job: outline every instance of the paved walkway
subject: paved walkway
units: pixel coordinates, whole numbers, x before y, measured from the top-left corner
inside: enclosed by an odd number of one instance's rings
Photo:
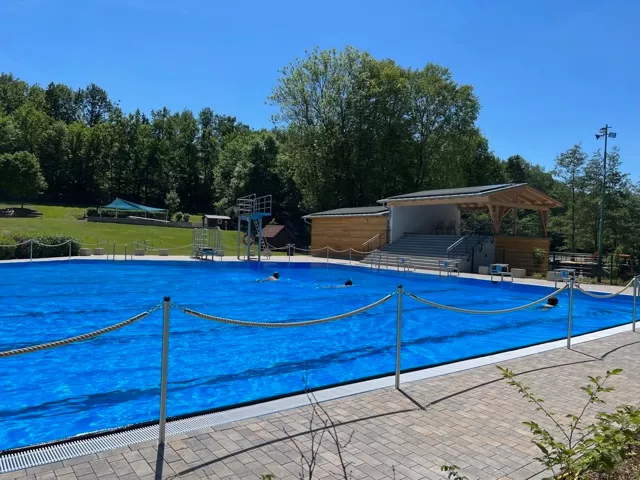
[[[404,384],[401,391],[385,389],[323,403],[335,423],[342,441],[352,438],[344,452],[344,458],[353,479],[441,479],[446,477],[440,470],[441,464],[454,463],[471,479],[520,479],[539,478],[541,467],[534,459],[538,452],[521,421],[535,419],[544,425],[544,419],[510,387],[505,384],[495,366],[487,366],[443,376]],[[290,435],[307,456],[311,450],[309,431],[311,407],[305,407],[200,431],[188,436],[174,437],[167,443],[163,473],[164,478],[199,478],[258,479],[265,474],[274,474],[278,480],[300,478],[300,454]],[[577,411],[585,396],[578,388],[585,383],[587,375],[603,375],[607,369],[623,368],[624,372],[612,381],[615,391],[606,395],[608,406],[640,402],[640,334],[624,333],[575,346],[573,352],[563,348],[505,362],[504,365],[521,374],[521,379],[546,400],[546,405],[560,414]],[[144,444],[2,475],[0,480],[18,478],[25,480],[121,480],[153,478],[157,459],[157,450],[154,444]],[[339,459],[329,437],[325,435],[319,450],[313,478],[339,478]]]

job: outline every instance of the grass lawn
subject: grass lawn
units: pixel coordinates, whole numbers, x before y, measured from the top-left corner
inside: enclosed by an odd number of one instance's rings
[[[131,243],[135,241],[146,241],[152,244],[153,248],[186,247],[179,250],[169,250],[170,255],[189,255],[192,251],[190,246],[184,247],[192,243],[192,229],[183,228],[97,223],[77,219],[86,213],[86,208],[36,205],[25,205],[25,207],[35,209],[44,215],[40,218],[10,218],[0,217],[0,234],[24,233],[45,234],[67,234],[82,240],[83,246],[95,247],[98,241],[108,241],[110,254],[115,241],[117,254],[124,254],[125,244],[128,244],[128,252],[131,253]],[[226,255],[234,255],[237,250],[237,231],[223,231],[223,245]],[[0,204],[0,208],[17,205],[8,205]]]

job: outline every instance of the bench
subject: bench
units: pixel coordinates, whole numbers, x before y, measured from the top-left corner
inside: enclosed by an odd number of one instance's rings
[[[80,248],[78,254],[80,256],[90,256],[91,254],[91,252],[89,248]]]
[[[145,254],[145,249],[135,249],[134,254],[134,255],[139,256],[144,256]]]
[[[105,248],[94,248],[93,253],[95,255],[103,255],[105,254],[104,249]]]
[[[167,248],[158,248],[158,255],[161,256],[168,256],[169,254],[169,252]]]
[[[509,269],[509,264],[491,264],[489,272],[492,282],[493,280],[493,275],[500,276],[502,282],[504,281],[504,277],[510,277],[513,283],[513,277]]]

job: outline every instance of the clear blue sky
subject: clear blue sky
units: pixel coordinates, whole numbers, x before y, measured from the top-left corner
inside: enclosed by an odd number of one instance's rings
[[[640,2],[634,0],[607,2],[588,0],[534,1],[478,0],[400,1],[270,1],[220,2],[207,0],[0,0],[0,70],[43,85],[53,81],[80,87],[95,81],[128,111],[138,107],[147,112],[165,105],[173,110],[211,106],[216,112],[233,115],[253,127],[269,127],[272,110],[265,102],[282,66],[316,45],[325,48],[352,45],[379,58],[390,57],[402,65],[418,68],[431,61],[449,67],[457,81],[472,84],[482,104],[479,123],[493,150],[503,158],[515,153],[549,168],[558,153],[579,141],[590,152],[602,145],[592,135],[608,121],[619,137],[612,142],[621,148],[626,170],[640,181]]]

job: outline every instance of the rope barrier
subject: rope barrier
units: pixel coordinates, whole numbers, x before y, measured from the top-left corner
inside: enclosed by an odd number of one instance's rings
[[[583,289],[578,283],[576,286],[576,288],[583,293],[588,296],[594,298],[602,299],[606,299],[615,297],[619,295],[626,290],[633,284],[634,280],[632,279],[627,285],[617,292],[611,294],[597,293],[593,293]]]
[[[557,295],[569,287],[567,285],[538,300],[522,306],[499,310],[473,310],[454,307],[436,303],[419,297],[414,294],[407,292],[404,294],[417,301],[433,307],[462,313],[473,314],[504,314],[526,309],[545,301],[552,297]]]
[[[72,240],[68,240],[62,243],[53,245],[45,244],[41,243],[36,240],[33,240],[33,243],[37,244],[41,246],[50,247],[56,247],[60,246],[65,245],[71,242],[77,243]]]
[[[385,303],[391,299],[396,294],[394,292],[373,303],[355,310],[335,316],[312,320],[296,322],[284,322],[280,323],[266,322],[256,322],[230,319],[202,313],[183,307],[178,307],[186,314],[202,319],[216,321],[222,323],[240,326],[270,328],[284,328],[308,326],[331,322],[357,315]]]
[[[0,245],[0,247],[7,247],[7,248],[20,246],[28,243],[32,241],[31,240],[27,240],[21,243],[6,245]]]
[[[136,322],[148,316],[160,307],[160,304],[147,311],[137,315],[129,319],[102,329],[61,340],[51,342],[17,349],[0,352],[0,357],[9,357],[53,348],[91,339],[99,336],[119,329]]]

